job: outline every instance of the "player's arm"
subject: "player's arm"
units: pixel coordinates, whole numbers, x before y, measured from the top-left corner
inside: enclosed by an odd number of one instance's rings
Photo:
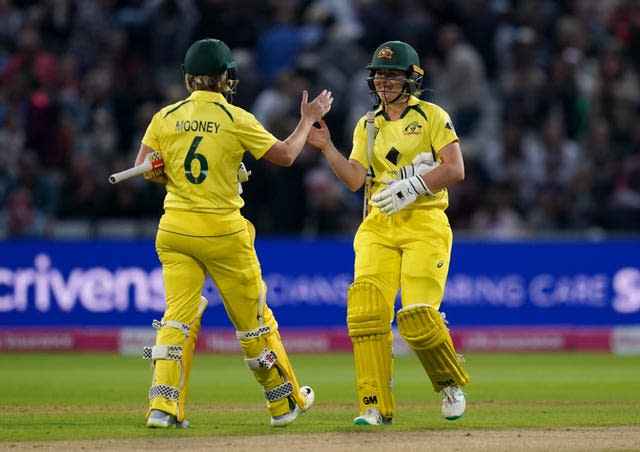
[[[355,191],[361,188],[365,181],[366,175],[366,170],[357,160],[345,158],[335,146],[331,139],[330,132],[325,122],[321,119],[319,122],[320,127],[313,127],[310,132],[307,141],[312,145],[318,148],[322,152],[336,175],[350,190]]]
[[[144,162],[148,158],[150,158],[149,155],[155,152],[152,148],[148,146],[143,143],[141,143],[134,165],[138,165]],[[166,176],[163,171],[152,171],[144,174],[145,179],[161,184],[166,184],[168,180]]]
[[[142,163],[146,160],[148,154],[149,154],[155,151],[154,150],[148,146],[142,143],[141,144],[135,161],[134,166],[136,166]]]
[[[300,108],[301,116],[299,121],[295,129],[288,138],[283,141],[278,141],[264,154],[264,158],[273,163],[282,166],[291,166],[302,150],[305,144],[307,137],[315,122],[319,120],[330,110],[333,99],[331,91],[324,90],[311,102],[307,102],[308,98],[308,91],[304,89]]]
[[[439,165],[431,171],[426,174],[420,176],[433,193],[450,186],[464,179],[465,175],[464,163],[460,145],[458,140],[450,143],[441,149],[438,154],[439,158]]]

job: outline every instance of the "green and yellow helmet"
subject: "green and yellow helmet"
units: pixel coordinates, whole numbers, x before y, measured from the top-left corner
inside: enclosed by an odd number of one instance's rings
[[[237,81],[237,76],[236,72],[237,64],[233,59],[231,51],[227,45],[222,41],[217,39],[207,38],[193,43],[187,51],[184,58],[182,69],[184,73],[196,76],[204,76],[217,77],[226,73],[227,81],[227,88],[225,94],[229,100],[235,92]]]
[[[418,55],[414,48],[405,42],[399,41],[389,41],[382,44],[374,51],[371,61],[365,68],[370,71],[367,82],[370,89],[370,93],[376,105],[380,104],[380,99],[376,92],[373,82],[376,72],[385,70],[392,71],[403,71],[406,75],[403,90],[398,97],[404,94],[414,94],[419,92],[424,74],[424,70],[420,66],[420,60]]]

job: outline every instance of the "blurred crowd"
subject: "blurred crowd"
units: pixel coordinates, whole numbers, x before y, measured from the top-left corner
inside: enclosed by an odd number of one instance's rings
[[[0,0],[0,237],[59,237],[71,224],[75,235],[96,236],[100,225],[150,221],[154,225],[162,211],[163,187],[138,178],[111,186],[107,175],[131,167],[147,124],[156,109],[185,97],[181,68],[184,53],[193,40],[209,37],[221,38],[233,49],[240,81],[234,103],[252,112],[277,138],[285,139],[297,123],[302,88],[308,88],[313,96],[326,87],[334,92],[335,103],[327,118],[335,142],[346,155],[350,150],[354,124],[372,105],[364,69],[375,47],[386,40],[403,40],[416,48],[426,69],[423,98],[443,106],[453,118],[465,158],[467,179],[450,190],[449,216],[455,230],[488,237],[508,238],[546,234],[624,234],[640,232],[640,4],[634,0],[57,0]],[[361,218],[362,193],[351,193],[337,180],[318,151],[309,146],[290,169],[247,158],[244,165],[253,173],[244,187],[245,213],[262,235],[340,236],[352,234]],[[123,235],[142,234],[137,228],[121,229]]]

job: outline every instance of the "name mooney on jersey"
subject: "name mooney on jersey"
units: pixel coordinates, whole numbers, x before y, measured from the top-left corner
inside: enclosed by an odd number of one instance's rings
[[[221,124],[217,122],[209,121],[187,120],[176,120],[175,132],[199,132],[214,133],[212,132],[218,133]]]

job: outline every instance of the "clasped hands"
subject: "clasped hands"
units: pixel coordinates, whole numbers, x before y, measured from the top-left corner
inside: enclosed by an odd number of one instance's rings
[[[432,152],[426,152],[420,154],[413,159],[412,164],[401,167],[398,171],[397,179],[385,179],[381,181],[390,186],[375,194],[372,198],[372,205],[378,208],[384,213],[391,216],[414,202],[421,194],[434,195],[424,181],[421,176],[428,173],[437,167],[440,164],[434,161]]]

